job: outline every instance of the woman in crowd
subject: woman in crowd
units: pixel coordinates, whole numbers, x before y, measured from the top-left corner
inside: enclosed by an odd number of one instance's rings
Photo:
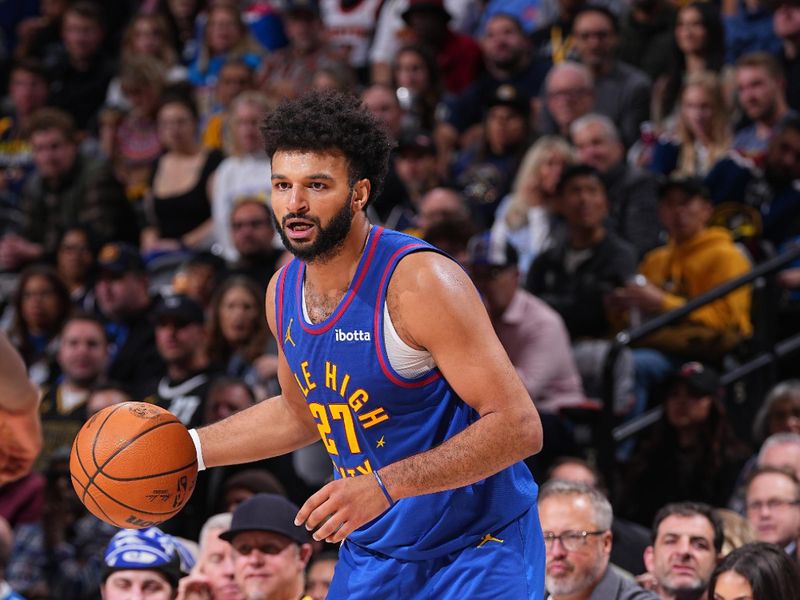
[[[54,268],[47,265],[33,265],[26,268],[20,275],[14,306],[14,314],[9,336],[25,361],[31,380],[40,385],[52,383],[57,375],[57,366],[55,362],[59,334],[72,309],[72,302],[69,291]]]
[[[734,550],[721,561],[711,576],[708,589],[708,600],[779,600],[800,598],[800,569],[797,564],[782,548],[765,542],[758,542],[745,545]]]
[[[83,225],[77,225],[67,229],[62,235],[57,246],[55,263],[58,274],[68,289],[74,307],[91,313],[94,308],[94,270],[96,263],[97,248],[90,228]]]
[[[214,5],[209,9],[198,56],[189,67],[189,79],[193,85],[203,88],[215,85],[221,67],[232,59],[243,62],[256,72],[261,63],[262,55],[260,47],[252,38],[247,27],[242,20],[239,11],[234,5],[220,3]]]
[[[705,71],[720,72],[724,64],[725,51],[723,26],[719,12],[714,3],[704,2],[695,2],[685,6],[678,11],[674,29],[674,38],[673,53],[669,70],[666,74],[657,79],[654,85],[651,109],[651,119],[660,125],[673,114],[686,79],[691,74]]]
[[[224,157],[219,151],[205,149],[198,140],[198,112],[191,99],[181,94],[169,94],[162,103],[157,115],[159,137],[166,152],[157,161],[150,191],[145,199],[147,224],[142,233],[141,248],[145,255],[179,251],[185,248],[192,250],[206,249],[210,246],[212,228],[210,198],[214,172]]]
[[[203,15],[207,4],[206,0],[160,0],[156,13],[161,16],[167,27],[170,43],[175,51],[180,63],[188,64],[195,59],[198,53],[198,45],[195,36],[198,18]]]
[[[498,207],[492,229],[492,238],[505,239],[518,251],[521,276],[523,282],[531,262],[543,248],[549,239],[554,225],[553,202],[555,198],[557,184],[565,167],[575,161],[574,150],[564,139],[556,136],[543,136],[526,153],[512,185],[512,191],[502,201]]]
[[[231,105],[230,126],[233,150],[233,155],[222,161],[214,177],[212,189],[212,210],[214,238],[216,243],[220,245],[221,254],[228,260],[235,260],[239,257],[233,245],[231,233],[231,212],[237,200],[246,197],[257,197],[267,201],[271,193],[270,164],[265,154],[259,125],[268,108],[266,97],[257,92],[245,92],[237,97]]]
[[[186,68],[179,63],[177,54],[171,43],[168,27],[163,17],[153,14],[140,13],[132,17],[122,37],[120,57],[120,63],[123,65],[136,57],[150,57],[160,62],[164,69],[166,81],[171,82],[183,81],[187,78],[188,72]],[[129,108],[130,104],[127,94],[123,91],[120,78],[116,76],[109,85],[106,101],[107,105],[125,109]]]
[[[117,176],[125,186],[127,197],[132,200],[142,200],[152,176],[152,169],[162,150],[156,119],[161,97],[166,84],[166,73],[162,63],[151,56],[143,55],[131,57],[122,63],[119,80],[123,92],[128,100],[130,108],[121,118],[116,128],[110,157],[114,165]]]
[[[760,444],[770,436],[776,433],[800,433],[800,380],[792,379],[780,382],[770,390],[760,408],[753,425],[753,432],[754,440]]]
[[[705,502],[713,506],[724,506],[734,489],[738,473],[750,454],[748,447],[736,437],[719,394],[717,377],[709,368],[697,363],[685,363],[665,388],[664,412],[652,435],[647,437],[631,458],[619,507],[621,514],[644,525],[649,524],[658,508],[669,502],[691,500]]]
[[[678,117],[674,127],[674,133],[661,136],[654,150],[650,169],[666,175],[693,176],[703,177],[730,149],[732,142],[732,129],[724,93],[719,77],[712,72],[705,71],[689,74],[681,94]]]
[[[275,390],[277,373],[277,347],[274,340],[263,326],[264,318],[263,293],[256,284],[247,277],[235,276],[227,279],[219,286],[212,300],[210,309],[208,354],[212,362],[222,368],[228,375],[240,378],[251,387],[259,398],[264,397]]]
[[[442,96],[442,86],[437,65],[435,59],[426,47],[417,45],[407,45],[398,50],[392,65],[393,84],[397,92],[398,99],[403,110],[403,123],[404,127],[433,131],[436,124],[435,111]]]

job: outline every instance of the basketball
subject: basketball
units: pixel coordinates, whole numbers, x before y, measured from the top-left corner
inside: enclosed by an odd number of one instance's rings
[[[93,515],[110,524],[122,528],[144,528],[159,524],[176,514],[188,500],[195,486],[198,470],[194,445],[186,428],[172,413],[155,405],[141,402],[125,402],[107,407],[90,417],[75,436],[70,457],[71,482],[80,500]]]

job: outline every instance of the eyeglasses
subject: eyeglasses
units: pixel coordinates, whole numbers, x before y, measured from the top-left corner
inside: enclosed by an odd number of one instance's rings
[[[800,500],[793,500],[773,498],[765,501],[754,501],[746,504],[746,510],[749,512],[757,513],[762,511],[765,507],[770,511],[774,511],[783,507],[787,506],[800,505]]]
[[[575,551],[584,546],[589,536],[602,535],[608,530],[586,531],[575,531],[569,530],[557,535],[551,532],[545,532],[543,536],[546,549],[551,550],[555,540],[559,540],[566,551]]]
[[[251,554],[253,550],[258,550],[261,554],[270,555],[277,555],[284,551],[290,544],[282,546],[269,542],[257,545],[247,544],[241,544],[232,546],[237,554],[246,556]]]

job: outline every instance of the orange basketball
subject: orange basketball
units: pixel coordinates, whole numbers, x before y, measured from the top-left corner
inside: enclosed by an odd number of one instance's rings
[[[112,525],[123,528],[144,528],[159,524],[176,514],[188,500],[195,486],[198,470],[194,445],[185,426],[171,413],[155,405],[141,402],[125,402],[107,407],[90,417],[77,434],[73,443],[70,459],[70,468],[72,484],[80,500],[93,515]]]

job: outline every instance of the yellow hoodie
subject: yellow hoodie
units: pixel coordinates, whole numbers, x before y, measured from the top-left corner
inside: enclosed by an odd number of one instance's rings
[[[751,267],[749,260],[735,245],[729,232],[723,228],[709,227],[688,241],[678,244],[671,241],[666,245],[655,249],[644,256],[639,271],[652,283],[666,292],[661,311],[666,312],[682,306],[687,301],[725,282],[749,271]],[[725,296],[690,313],[688,319],[719,331],[734,331],[745,337],[751,335],[752,327],[750,319],[751,291],[749,286],[743,286]]]

